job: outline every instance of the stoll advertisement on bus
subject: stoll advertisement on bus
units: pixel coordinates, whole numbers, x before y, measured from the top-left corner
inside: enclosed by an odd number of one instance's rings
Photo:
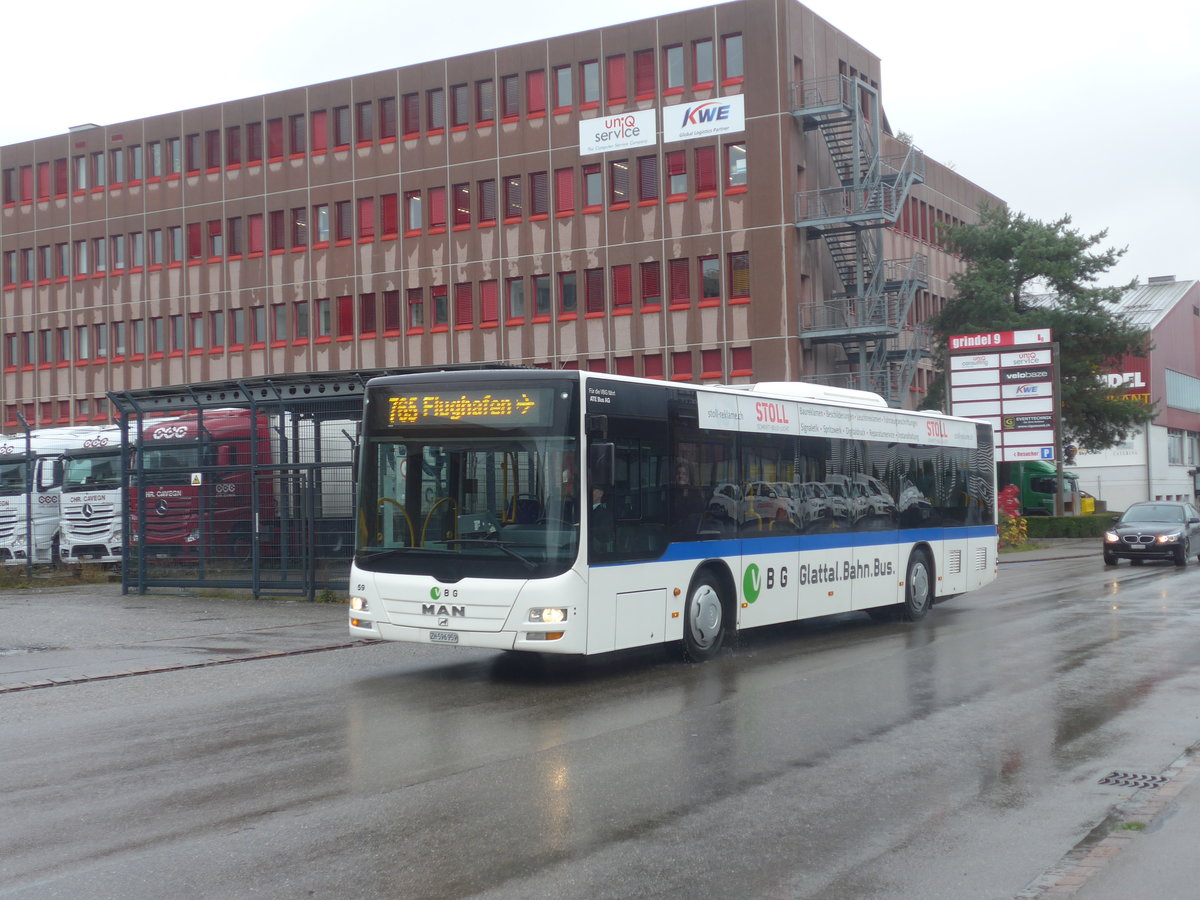
[[[854,610],[885,619],[923,617],[933,603],[992,582],[998,566],[992,426],[931,413],[891,410],[878,395],[789,383],[736,387],[699,387],[575,371],[497,370],[387,376],[370,381],[366,391],[360,466],[356,556],[350,573],[352,637],[571,654],[590,654],[676,641],[691,660],[712,658],[737,630]],[[892,503],[833,504],[811,486],[874,483]],[[755,484],[798,486],[785,493],[816,497],[815,507],[798,516],[789,502],[767,507],[746,500]]]

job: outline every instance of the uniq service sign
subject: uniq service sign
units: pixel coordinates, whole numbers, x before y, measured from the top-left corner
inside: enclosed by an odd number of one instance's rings
[[[663,107],[663,143],[745,131],[744,97],[739,94],[671,106]]]
[[[649,109],[587,119],[579,122],[579,151],[581,156],[645,146],[655,144],[657,139],[657,114],[655,109]]]

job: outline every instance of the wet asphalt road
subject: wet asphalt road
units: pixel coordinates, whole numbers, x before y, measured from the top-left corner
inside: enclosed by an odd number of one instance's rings
[[[346,645],[343,607],[178,597],[121,597],[111,588],[0,597],[0,898],[468,897],[1014,898],[1096,829],[1132,789],[1097,783],[1111,771],[1157,774],[1200,736],[1200,565],[1106,569],[1093,558],[1005,564],[998,584],[938,607],[919,625],[876,624],[859,614],[746,633],[735,650],[704,666],[684,665],[666,648],[585,660],[520,658],[487,651],[402,645]],[[150,674],[71,682],[139,670]],[[60,686],[14,690],[54,678]]]

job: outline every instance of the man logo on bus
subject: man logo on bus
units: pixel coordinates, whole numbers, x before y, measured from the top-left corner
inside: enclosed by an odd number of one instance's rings
[[[762,588],[762,581],[760,569],[756,564],[750,564],[745,571],[743,581],[743,593],[748,603],[752,604],[757,600]]]

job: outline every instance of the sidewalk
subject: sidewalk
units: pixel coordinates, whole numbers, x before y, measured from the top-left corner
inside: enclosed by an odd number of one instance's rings
[[[1037,545],[1035,549],[1016,552],[1001,552],[998,558],[1001,566],[1007,563],[1027,562],[1090,557],[1100,558],[1102,554],[1101,538],[1041,538],[1031,542]]]

